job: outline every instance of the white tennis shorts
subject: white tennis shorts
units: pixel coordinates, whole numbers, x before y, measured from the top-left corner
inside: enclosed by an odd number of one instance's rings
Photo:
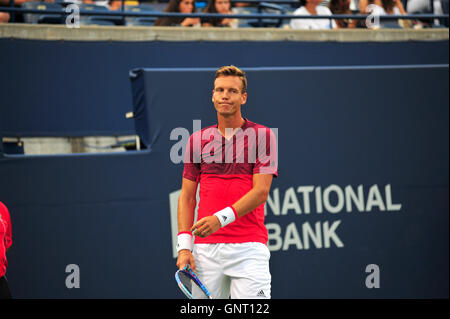
[[[270,252],[266,245],[256,242],[249,242],[233,244],[226,243],[210,244],[195,244],[193,252],[196,265],[196,272],[198,277],[209,291],[214,299],[227,299],[231,296],[232,299],[269,299],[271,296],[271,275],[269,269]],[[198,290],[193,290],[193,294],[195,298],[199,298]]]

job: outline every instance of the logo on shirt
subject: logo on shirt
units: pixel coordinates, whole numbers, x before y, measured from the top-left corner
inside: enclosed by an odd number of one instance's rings
[[[257,297],[266,297],[264,292],[265,291],[261,290],[257,293]]]

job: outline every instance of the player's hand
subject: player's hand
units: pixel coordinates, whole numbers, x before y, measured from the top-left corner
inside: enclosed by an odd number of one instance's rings
[[[204,238],[212,234],[221,228],[221,224],[217,216],[213,215],[212,216],[208,216],[203,218],[193,225],[190,232],[194,232],[194,235],[199,237]]]
[[[192,254],[189,250],[185,249],[179,251],[177,260],[177,264],[176,264],[179,269],[183,269],[189,264],[191,269],[195,272],[196,271],[196,267],[193,255]]]

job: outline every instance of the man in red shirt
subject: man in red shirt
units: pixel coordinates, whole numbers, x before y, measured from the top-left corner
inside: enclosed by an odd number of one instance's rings
[[[247,80],[244,72],[234,66],[226,66],[217,70],[212,95],[212,101],[217,112],[218,124],[193,133],[189,140],[186,151],[181,194],[178,201],[178,256],[177,265],[181,270],[188,263],[209,290],[214,298],[256,298],[270,298],[271,288],[271,277],[269,269],[270,252],[267,247],[268,236],[264,221],[264,204],[268,196],[273,176],[277,177],[276,137],[269,128],[252,122],[242,117],[241,106],[247,102]],[[196,192],[200,183],[200,198],[197,221],[194,225],[194,212],[196,205]],[[195,246],[192,245],[192,231],[195,236]]]
[[[12,236],[10,216],[8,210],[4,204],[0,201],[0,299],[6,299],[11,298],[9,287],[5,276],[7,265],[6,252],[12,244]]]

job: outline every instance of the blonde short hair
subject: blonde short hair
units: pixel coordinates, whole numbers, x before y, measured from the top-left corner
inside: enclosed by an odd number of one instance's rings
[[[242,82],[242,93],[246,93],[247,91],[247,80],[245,72],[233,65],[229,65],[231,66],[223,66],[219,68],[216,72],[215,77],[215,79],[222,76],[236,76],[240,78]]]

